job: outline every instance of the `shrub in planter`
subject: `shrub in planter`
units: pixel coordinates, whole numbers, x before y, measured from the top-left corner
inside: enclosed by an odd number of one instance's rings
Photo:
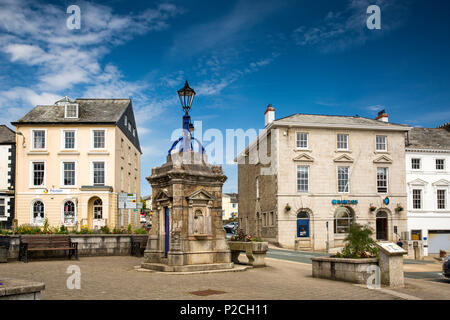
[[[396,213],[402,212],[403,211],[403,207],[401,206],[397,206],[395,209]]]
[[[140,229],[135,229],[133,233],[136,234],[147,234],[147,233],[146,229],[142,228],[138,228]]]
[[[447,252],[443,250],[440,250],[440,254],[439,252],[440,258],[445,258],[447,256]]]
[[[373,212],[377,209],[375,206],[371,205],[369,208],[370,211]]]
[[[286,204],[285,209],[286,212],[289,212],[291,209],[290,205],[288,204]]]
[[[373,231],[370,227],[366,226],[362,226],[358,224],[353,224],[350,228],[347,236],[345,239],[345,246],[341,252],[335,255],[335,257],[340,258],[366,258],[373,257],[377,256],[378,252],[375,242],[372,238]]]
[[[249,242],[263,242],[263,240],[257,237],[252,236],[250,235],[246,235],[244,231],[241,229],[240,228],[237,232],[237,234],[232,236],[230,240],[230,241]]]

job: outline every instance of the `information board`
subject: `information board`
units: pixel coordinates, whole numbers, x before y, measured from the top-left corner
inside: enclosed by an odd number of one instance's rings
[[[126,193],[119,193],[118,198],[118,208],[121,209],[136,209],[136,206],[137,200],[136,194]]]

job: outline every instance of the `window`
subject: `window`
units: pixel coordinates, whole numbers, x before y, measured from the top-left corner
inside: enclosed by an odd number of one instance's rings
[[[341,234],[348,233],[350,227],[353,223],[353,216],[349,209],[345,207],[341,207],[336,210],[335,216],[334,227],[334,232],[337,234]]]
[[[259,199],[259,179],[257,176],[256,181],[256,198]]]
[[[65,107],[65,118],[78,118],[78,105],[76,104],[66,104]]]
[[[44,223],[45,213],[45,209],[44,205],[42,201],[35,201],[33,204],[32,211],[33,209],[33,219],[32,223],[35,224],[42,224]]]
[[[377,192],[380,193],[387,193],[388,191],[388,178],[387,176],[388,168],[377,168]]]
[[[73,201],[66,201],[64,204],[64,225],[74,225],[75,223],[75,205]]]
[[[125,115],[124,120],[124,124],[126,127],[128,123],[128,119],[127,115]]]
[[[446,190],[437,190],[437,208],[440,209],[446,209]]]
[[[421,167],[421,159],[417,158],[412,158],[411,161],[411,165],[412,169],[420,169]]]
[[[270,212],[270,222],[273,227],[275,224],[274,216],[274,212]]]
[[[103,186],[105,183],[105,162],[93,162],[93,184]]]
[[[236,208],[236,203],[233,203],[232,206],[232,208]]]
[[[75,131],[63,131],[64,141],[64,149],[75,149]]]
[[[104,149],[105,147],[105,130],[94,130],[93,133],[93,145],[94,149]]]
[[[342,192],[346,193],[349,192],[349,167],[338,167],[338,192]]]
[[[264,227],[267,226],[267,217],[265,211],[262,215],[262,222],[263,222],[262,224]]]
[[[66,186],[74,186],[75,184],[75,162],[63,162],[63,185]]]
[[[436,159],[436,170],[444,170],[445,168],[445,159]]]
[[[347,150],[348,148],[348,135],[346,134],[338,134],[337,137],[337,149],[340,150]]]
[[[376,150],[379,151],[387,151],[387,136],[378,136],[377,134],[376,139]]]
[[[5,200],[4,198],[0,198],[0,217],[4,217],[6,214],[6,205]]]
[[[95,200],[93,204],[93,213],[94,219],[102,219],[102,200],[98,198],[98,199]]]
[[[297,191],[300,192],[308,192],[309,186],[309,167],[307,166],[298,166],[297,169]]]
[[[297,134],[297,138],[296,145],[297,143],[297,148],[302,149],[307,149],[308,147],[308,133],[302,133],[298,132]]]
[[[136,129],[133,129],[133,137],[137,136],[136,135]]]
[[[128,124],[128,129],[131,133],[132,128],[131,123],[130,121]]]
[[[422,207],[422,190],[420,189],[413,189],[413,209],[421,209]]]
[[[32,162],[32,185],[35,186],[43,186],[44,184],[45,170],[45,163],[43,162]]]
[[[32,131],[33,143],[33,149],[45,149],[46,147],[46,134],[45,130],[34,130]]]

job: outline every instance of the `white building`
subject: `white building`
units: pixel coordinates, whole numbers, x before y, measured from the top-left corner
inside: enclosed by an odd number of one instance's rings
[[[14,198],[15,194],[15,132],[4,125],[0,125],[0,228],[11,228],[15,217],[15,202]]]
[[[410,133],[406,148],[406,171],[408,200],[407,205],[408,226],[409,238],[413,240],[424,240],[424,254],[439,254],[440,249],[450,252],[450,132],[443,128],[434,129],[424,128],[413,128]]]
[[[238,218],[238,195],[235,193],[223,193],[222,196],[222,220],[228,220],[236,218]]]

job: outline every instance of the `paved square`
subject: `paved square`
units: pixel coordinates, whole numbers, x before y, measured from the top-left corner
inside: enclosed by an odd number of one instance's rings
[[[22,262],[12,262],[5,264],[0,264],[0,277],[8,277],[41,281],[46,284],[46,290],[42,292],[41,299],[84,299],[88,300],[105,299],[196,299],[238,299],[272,299],[276,300],[295,299],[330,299],[334,300],[347,299],[366,299],[373,300],[402,298],[379,290],[373,290],[347,283],[322,279],[315,279],[311,277],[311,265],[273,259],[267,259],[267,267],[251,269],[241,272],[177,275],[137,271],[134,267],[140,265],[142,258],[127,256],[120,257],[81,257],[79,261],[59,260],[36,260],[26,264]],[[413,292],[416,297],[422,292],[425,298],[439,298],[433,296],[437,289],[420,280],[418,283],[408,283],[408,288],[397,291],[406,294]],[[66,272],[68,266],[75,264],[81,268],[81,289],[67,290],[66,281],[69,276]],[[205,290],[223,291],[225,293],[203,296],[199,296],[191,293]],[[440,283],[440,291],[450,288],[448,283]],[[450,299],[448,295],[444,299]]]

